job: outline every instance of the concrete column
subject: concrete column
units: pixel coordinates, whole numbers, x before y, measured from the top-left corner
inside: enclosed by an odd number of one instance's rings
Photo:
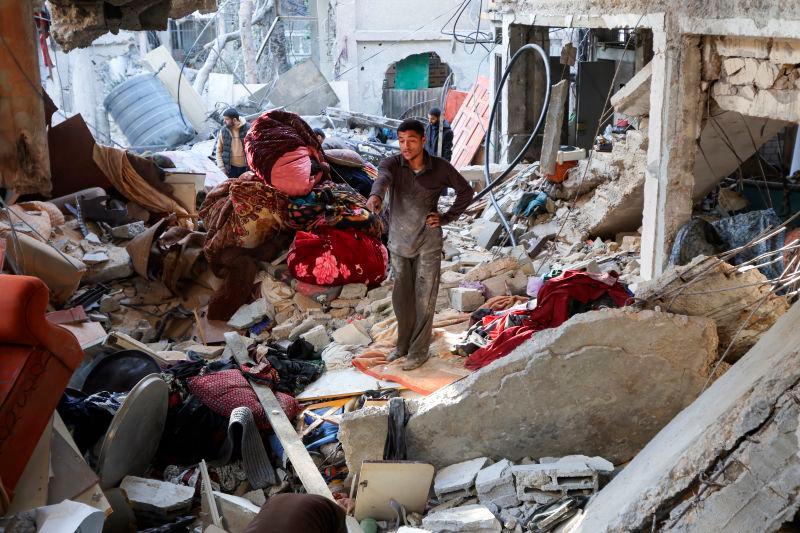
[[[641,255],[641,274],[644,279],[652,279],[663,272],[677,231],[692,215],[693,169],[702,116],[701,63],[699,36],[679,36],[676,32],[654,32],[653,41],[654,51],[650,101],[649,142],[645,185]]]
[[[4,36],[0,47],[0,117],[4,117],[0,122],[0,186],[19,194],[38,193],[49,195],[51,190],[50,169],[38,55],[33,22],[33,10],[31,0],[0,0],[0,35]]]

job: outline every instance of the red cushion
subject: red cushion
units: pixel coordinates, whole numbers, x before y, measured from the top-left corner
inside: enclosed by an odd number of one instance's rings
[[[369,285],[377,285],[385,279],[388,262],[388,254],[380,240],[353,229],[340,229],[328,227],[320,227],[312,233],[298,231],[289,252],[287,263],[291,273],[297,279],[303,282],[323,286],[336,286],[351,283],[363,283]]]

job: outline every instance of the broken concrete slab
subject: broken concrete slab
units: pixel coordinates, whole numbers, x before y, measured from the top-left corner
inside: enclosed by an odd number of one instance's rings
[[[128,224],[112,228],[111,233],[114,238],[123,239],[132,239],[145,231],[146,229],[143,221],[137,221]]]
[[[503,227],[500,223],[487,220],[476,220],[473,224],[471,231],[472,236],[474,237],[478,245],[488,250],[498,242],[503,231]]]
[[[275,309],[273,305],[264,298],[260,298],[251,303],[241,306],[228,321],[228,325],[236,329],[245,329],[259,322],[266,317],[272,319],[275,315]]]
[[[649,115],[650,103],[650,91],[652,75],[652,60],[637,72],[621,89],[611,96],[610,102],[616,112],[634,116],[642,116]]]
[[[530,454],[560,456],[579,452],[589,456],[602,456],[618,465],[630,459],[678,412],[696,397],[706,380],[710,367],[716,356],[717,341],[715,325],[711,319],[629,309],[606,309],[576,315],[558,328],[541,331],[506,356],[467,377],[420,400],[407,402],[413,415],[407,424],[408,456],[441,467],[476,456],[501,456],[515,462]],[[383,450],[387,421],[386,410],[345,414],[338,437],[343,444],[349,465],[357,465],[365,457],[379,457]],[[480,420],[481,424],[465,425],[463,419]]]
[[[299,336],[301,338],[314,346],[314,352],[321,352],[331,341],[326,329],[324,325],[318,325],[307,332]]]
[[[133,510],[138,512],[153,513],[160,515],[167,515],[189,509],[195,492],[195,488],[162,481],[132,476],[126,476],[119,487],[125,492]]]
[[[467,281],[482,281],[491,277],[499,275],[503,273],[518,270],[520,267],[520,261],[513,257],[505,257],[492,261],[485,261],[475,266],[467,272],[464,279]]]
[[[225,529],[230,533],[243,533],[261,509],[246,498],[215,491],[213,493],[221,515],[224,520]]]
[[[488,457],[481,457],[448,466],[438,471],[434,479],[434,491],[439,499],[448,499],[458,493],[460,495],[470,490],[474,485],[476,477],[479,471],[490,463]]]
[[[493,505],[501,509],[515,507],[521,504],[517,496],[516,487],[511,469],[513,465],[510,461],[504,459],[479,471],[476,477],[475,484],[480,503],[487,505]]]
[[[550,99],[546,115],[546,120],[544,129],[540,161],[540,172],[545,176],[550,176],[554,175],[556,171],[557,155],[561,145],[563,117],[569,93],[570,83],[566,80],[562,80],[552,86]]]
[[[476,504],[463,506],[431,513],[422,519],[423,528],[438,533],[470,532],[477,533],[501,533],[502,527],[500,523],[486,506]]]
[[[765,276],[757,269],[751,269],[744,272],[716,258],[707,258],[700,256],[685,266],[671,267],[659,278],[639,284],[637,288],[637,298],[645,301],[648,308],[659,306],[662,310],[691,316],[706,316],[716,321],[720,352],[724,352],[733,342],[725,361],[732,363],[745,354],[758,340],[790,308],[785,297],[772,294]],[[738,330],[749,316],[749,321],[742,331]]]
[[[453,308],[459,312],[470,313],[480,308],[480,307],[485,301],[483,294],[477,289],[462,287],[458,287],[450,289],[450,301]]]
[[[584,514],[570,530],[582,532],[628,531],[651,528],[655,522],[656,530],[695,531],[775,531],[797,511],[794,495],[798,489],[798,436],[797,386],[800,376],[800,307],[796,304],[734,365],[655,436],[647,445],[589,504]]]
[[[590,495],[596,493],[599,487],[599,473],[610,474],[614,468],[611,463],[600,457],[590,458],[585,456],[573,455],[557,459],[551,458],[543,458],[539,464],[520,465],[512,467],[511,471],[514,475],[518,500],[526,502],[534,502],[538,504],[549,504],[571,495]]]
[[[132,276],[134,272],[130,257],[126,249],[124,248],[109,245],[106,250],[107,260],[91,266],[84,275],[82,280],[84,284],[107,283],[119,279],[126,278]]]

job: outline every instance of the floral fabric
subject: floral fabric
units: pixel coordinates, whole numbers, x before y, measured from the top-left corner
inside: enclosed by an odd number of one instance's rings
[[[317,187],[307,196],[288,199],[286,226],[299,231],[314,231],[322,227],[351,228],[357,229],[373,237],[380,237],[383,227],[381,220],[366,209],[366,199],[347,185],[328,182]]]
[[[311,127],[297,114],[276,110],[262,114],[253,123],[244,139],[244,144],[248,165],[265,183],[271,184],[271,174],[276,163],[283,155],[301,147],[307,148],[309,160],[314,159],[321,168],[323,180],[329,178],[330,171],[327,162],[325,162],[321,146]]]
[[[388,262],[388,253],[379,239],[354,229],[345,230],[326,227],[320,227],[313,233],[298,231],[288,256],[287,262],[290,271],[299,281],[324,286],[336,286],[351,283],[363,283],[369,285],[377,285],[385,279]]]

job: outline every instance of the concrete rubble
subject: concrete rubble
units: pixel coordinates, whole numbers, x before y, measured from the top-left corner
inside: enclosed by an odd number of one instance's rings
[[[32,304],[6,321],[13,328],[0,345],[16,346],[46,328],[54,337],[36,347],[56,355],[42,363],[42,376],[56,375],[51,361],[62,361],[63,381],[40,389],[47,425],[6,457],[31,452],[11,480],[0,439],[0,529],[25,531],[50,497],[84,504],[115,519],[106,521],[109,531],[182,528],[190,531],[243,532],[277,494],[319,494],[346,508],[348,532],[515,533],[647,531],[781,531],[798,525],[800,491],[800,259],[791,195],[798,191],[797,174],[789,174],[794,124],[800,123],[800,12],[789,6],[786,29],[764,19],[761,6],[748,7],[751,36],[737,26],[741,9],[695,18],[693,8],[679,7],[666,18],[645,10],[631,32],[601,27],[632,17],[612,1],[599,19],[581,2],[563,14],[593,27],[577,41],[553,22],[561,20],[562,5],[508,0],[478,6],[485,31],[509,58],[520,43],[562,41],[562,79],[549,70],[554,88],[547,119],[552,123],[489,198],[474,201],[460,218],[443,226],[442,257],[429,359],[417,369],[403,370],[406,360],[393,361],[399,326],[393,308],[393,272],[356,284],[345,262],[332,268],[320,255],[301,270],[293,265],[301,239],[293,240],[300,209],[254,243],[264,220],[245,220],[250,215],[211,156],[222,112],[230,104],[252,119],[285,101],[300,118],[323,132],[324,142],[307,141],[329,163],[332,180],[350,182],[333,170],[337,164],[368,182],[376,178],[381,160],[398,153],[397,115],[378,117],[358,108],[348,66],[366,36],[378,42],[377,29],[359,27],[352,39],[323,28],[350,21],[348,6],[312,4],[280,15],[270,1],[233,2],[235,14],[207,0],[34,1],[39,44],[27,51],[21,63],[52,98],[57,84],[59,114],[47,118],[49,131],[85,112],[85,154],[67,142],[51,143],[51,175],[39,168],[47,155],[50,133],[18,132],[17,119],[41,123],[38,91],[32,97],[39,114],[20,113],[10,106],[14,136],[5,136],[6,146],[17,146],[10,173],[0,169],[0,283],[33,274],[50,291],[41,328],[30,328]],[[539,64],[508,80],[494,142],[471,145],[474,109],[451,121],[458,141],[452,160],[477,193],[487,185],[482,163],[486,153],[491,181],[504,172],[530,126],[512,101],[538,104],[541,95],[525,92],[543,79]],[[148,71],[164,86],[166,103],[187,114],[186,139],[162,153],[161,147],[132,147],[124,155],[122,123],[102,112],[100,100],[127,79]],[[740,228],[743,243],[725,248],[709,236],[683,266],[669,252],[679,228],[729,222],[730,217],[769,209],[786,227]],[[586,62],[619,64],[595,139],[575,79]],[[441,69],[459,84],[452,95],[473,106],[486,85],[486,105],[497,88],[499,71],[460,96],[462,77],[451,50],[426,51],[431,84]],[[358,91],[366,101],[407,91],[394,85],[407,75],[402,55],[384,69],[384,87]],[[40,193],[63,185],[82,197],[47,201],[19,201],[26,179],[44,180]],[[290,20],[309,22],[310,56],[296,57],[296,42],[287,43],[282,26]],[[248,18],[293,50],[283,66],[280,47],[262,46],[255,59]],[[230,203],[219,209],[230,217],[228,241],[212,241],[222,230],[204,209],[223,188]],[[241,53],[247,83],[213,63]],[[76,50],[65,79],[44,57]],[[364,198],[348,199],[357,215],[329,225],[350,231],[361,216]],[[99,153],[116,149],[124,175],[102,168]],[[321,92],[301,105],[309,114],[300,117],[295,92],[308,84]],[[70,88],[73,70],[92,69],[92,83]],[[444,79],[419,91],[436,91],[454,114]],[[170,49],[203,27],[210,40]],[[296,207],[329,194],[277,197]],[[58,352],[75,340],[76,366],[69,367]],[[456,198],[446,188],[436,207],[441,214]],[[607,41],[618,33],[635,37],[634,47]],[[329,204],[308,233],[328,225]],[[745,261],[742,252],[763,245],[767,252]],[[275,171],[265,171],[261,185],[274,186]],[[8,61],[0,58],[0,71],[7,77]]]

